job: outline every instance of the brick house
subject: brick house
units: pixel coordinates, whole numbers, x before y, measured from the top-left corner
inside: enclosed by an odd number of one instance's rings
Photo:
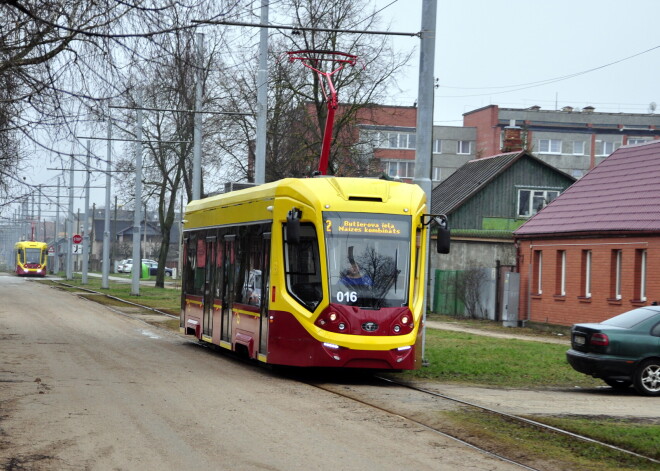
[[[599,322],[630,309],[660,301],[660,274],[655,270],[648,270],[660,256],[660,141],[621,147],[513,233],[518,247],[518,267],[520,275],[519,320],[560,325],[569,325],[581,322]]]

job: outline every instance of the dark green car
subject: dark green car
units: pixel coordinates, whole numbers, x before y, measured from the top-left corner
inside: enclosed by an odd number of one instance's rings
[[[660,307],[650,306],[632,310],[600,323],[576,324],[572,327],[571,342],[572,348],[566,352],[568,362],[576,371],[602,379],[613,388],[622,389],[633,385],[640,394],[651,396],[660,396]]]

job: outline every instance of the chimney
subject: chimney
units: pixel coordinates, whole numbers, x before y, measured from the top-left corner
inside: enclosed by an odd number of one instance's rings
[[[518,152],[523,150],[522,129],[516,125],[515,119],[511,119],[509,126],[504,128],[504,135],[503,144],[501,152],[505,153],[512,152]]]

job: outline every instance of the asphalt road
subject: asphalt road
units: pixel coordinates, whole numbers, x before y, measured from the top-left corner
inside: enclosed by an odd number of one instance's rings
[[[173,333],[46,286],[9,275],[0,275],[0,465],[2,469],[59,470],[168,470],[223,469],[242,470],[398,470],[513,469],[509,466],[397,417],[280,376],[267,369],[238,362],[229,357],[205,349]]]

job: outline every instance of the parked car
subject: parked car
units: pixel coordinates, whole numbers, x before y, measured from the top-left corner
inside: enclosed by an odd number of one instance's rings
[[[127,265],[132,265],[132,259],[125,259],[121,261],[120,261],[118,265],[117,270],[119,273],[127,273],[129,272],[125,271],[127,269]]]
[[[122,273],[131,273],[132,271],[132,267],[133,263],[132,259],[128,259],[125,264],[122,265],[121,270]],[[157,262],[153,260],[149,259],[142,259],[142,263],[144,264],[148,264],[155,263],[157,266]]]
[[[157,275],[158,263],[154,261],[146,263],[149,265],[149,270],[150,276]],[[172,275],[172,268],[166,267],[165,268],[165,275],[171,277]]]
[[[576,371],[602,379],[613,388],[622,389],[633,385],[640,394],[651,396],[660,396],[660,306],[648,306],[632,310],[599,323],[574,324],[571,333],[571,349],[566,352],[568,362]]]

